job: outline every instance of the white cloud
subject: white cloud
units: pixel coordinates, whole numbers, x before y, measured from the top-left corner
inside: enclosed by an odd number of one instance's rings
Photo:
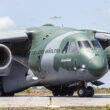
[[[102,13],[106,13],[110,14],[110,8],[105,8],[101,10]]]
[[[0,0],[0,3],[8,3],[10,1],[8,0]]]
[[[8,16],[6,17],[0,17],[0,29],[5,29],[3,30],[7,29],[5,30],[10,29],[14,29],[16,25],[15,24],[13,20],[9,17]]]

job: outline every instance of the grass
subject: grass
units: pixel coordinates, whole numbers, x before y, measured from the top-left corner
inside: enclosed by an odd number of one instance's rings
[[[18,95],[52,95],[52,92],[44,88],[30,88],[23,91],[15,94]]]
[[[105,107],[65,107],[55,108],[41,107],[37,107],[31,108],[23,107],[15,108],[9,107],[11,108],[0,108],[0,110],[110,110],[110,109],[109,109]]]
[[[21,92],[17,93],[17,95],[52,95],[52,92],[44,88],[31,88],[27,89]],[[110,88],[96,88],[94,89],[95,93],[96,94],[110,94]],[[74,93],[77,94],[77,92]]]
[[[95,88],[94,91],[95,89],[95,93],[99,93],[102,94],[100,93],[105,94],[110,94],[110,88]]]

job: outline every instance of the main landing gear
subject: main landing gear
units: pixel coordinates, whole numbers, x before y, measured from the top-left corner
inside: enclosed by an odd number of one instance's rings
[[[14,96],[14,93],[5,93],[1,87],[0,88],[0,97],[4,97],[8,96],[11,97],[9,96]]]
[[[93,97],[94,95],[94,91],[93,87],[89,86],[85,86],[87,85],[83,82],[79,83],[72,84],[74,85],[72,86],[67,86],[69,87],[65,86],[59,86],[49,87],[48,90],[49,88],[52,92],[54,96],[73,96],[74,92],[77,91],[78,96],[81,97]]]
[[[14,96],[14,93],[4,93],[1,89],[0,92],[0,97],[9,97]]]
[[[54,86],[50,87],[45,87],[48,89],[52,91],[53,96],[73,96],[74,92],[74,88],[73,87],[59,86]]]
[[[66,89],[62,89],[58,91],[57,90],[53,91],[52,92],[54,96],[73,96],[74,92],[73,90],[65,88]]]
[[[2,79],[0,77],[0,97],[13,96],[14,96],[14,93],[5,93],[2,86]]]

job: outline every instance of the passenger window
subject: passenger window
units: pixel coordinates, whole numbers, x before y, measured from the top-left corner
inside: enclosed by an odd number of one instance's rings
[[[68,47],[69,46],[69,42],[67,42],[63,50],[62,49],[62,53],[67,53]]]
[[[77,49],[75,42],[71,42],[70,47],[69,45],[68,53],[72,53],[78,50]]]

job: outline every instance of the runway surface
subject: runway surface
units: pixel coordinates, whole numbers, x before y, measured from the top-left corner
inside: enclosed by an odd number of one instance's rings
[[[37,106],[46,107],[67,107],[71,106],[75,107],[88,106],[94,106],[92,107],[101,106],[106,106],[106,104],[110,104],[110,94],[105,95],[103,94],[98,94],[96,95],[92,98],[81,98],[76,96],[70,97],[52,97],[52,105],[48,105],[50,104],[50,96],[43,96],[31,95],[21,96],[17,95],[13,97],[0,97],[0,107],[39,107]]]

